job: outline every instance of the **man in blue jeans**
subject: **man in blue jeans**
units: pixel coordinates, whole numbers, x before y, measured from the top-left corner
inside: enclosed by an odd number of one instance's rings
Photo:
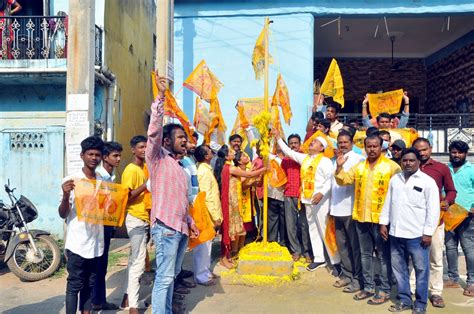
[[[180,271],[188,241],[188,236],[197,237],[199,232],[188,212],[189,207],[188,196],[189,182],[182,163],[178,160],[178,156],[186,155],[186,147],[187,139],[183,126],[174,123],[163,126],[165,94],[167,87],[166,79],[156,73],[155,77],[158,91],[158,95],[150,107],[152,112],[148,132],[148,139],[145,156],[150,176],[152,199],[152,207],[150,215],[151,233],[156,249],[156,267],[155,280],[152,295],[152,312],[156,314],[185,312],[182,304],[173,303],[173,281]]]
[[[455,186],[457,192],[456,203],[461,206],[468,212],[466,217],[462,223],[453,230],[446,232],[445,239],[447,261],[448,263],[448,274],[449,280],[444,283],[444,287],[455,288],[459,288],[458,255],[458,247],[460,243],[465,257],[467,269],[467,275],[466,286],[463,293],[465,296],[474,297],[474,165],[468,161],[466,159],[469,148],[468,144],[462,141],[452,141],[449,146],[450,162],[449,167]]]
[[[380,235],[386,241],[390,240],[391,259],[392,271],[397,282],[398,302],[389,308],[389,312],[398,312],[413,309],[412,313],[426,313],[426,309],[428,297],[429,269],[429,248],[431,244],[431,238],[437,227],[440,210],[438,187],[432,178],[419,170],[420,162],[420,155],[414,148],[403,150],[401,158],[402,172],[392,177],[380,218]],[[411,259],[415,270],[416,280],[415,301],[413,305],[410,289],[408,265],[409,259]]]

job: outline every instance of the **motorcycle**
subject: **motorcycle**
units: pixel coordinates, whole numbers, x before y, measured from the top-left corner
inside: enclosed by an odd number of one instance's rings
[[[10,188],[10,181],[5,186],[5,190],[11,200],[11,205],[7,205],[0,199],[0,258],[3,258],[11,272],[21,279],[27,281],[36,281],[44,279],[52,275],[60,267],[61,255],[60,250],[54,239],[50,237],[50,232],[39,230],[30,230],[27,225],[38,217],[38,212],[35,206],[22,194],[18,200],[14,194],[15,188]]]

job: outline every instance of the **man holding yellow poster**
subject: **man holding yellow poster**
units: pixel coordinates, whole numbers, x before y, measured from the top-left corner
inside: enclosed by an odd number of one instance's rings
[[[403,88],[398,90],[390,91],[385,93],[369,94],[365,95],[362,105],[362,119],[364,127],[368,128],[374,126],[381,129],[398,128],[405,128],[408,122],[409,114],[409,99],[407,93],[403,91]],[[400,119],[398,123],[394,117],[398,112],[403,99],[404,104],[404,108]],[[368,105],[373,119],[369,118],[367,107]]]
[[[75,183],[79,180],[101,180],[101,176],[96,174],[96,169],[102,159],[102,153],[104,146],[103,140],[95,136],[91,136],[81,142],[81,151],[80,155],[84,164],[82,170],[63,179],[61,194],[61,200],[58,210],[60,218],[66,219],[67,229],[67,236],[65,242],[65,253],[68,259],[67,266],[68,274],[66,292],[66,313],[76,313],[78,310],[78,295],[80,295],[79,311],[92,311],[91,296],[91,292],[95,282],[90,279],[95,277],[99,258],[103,254],[104,244],[103,225],[80,221],[78,217],[75,190]]]

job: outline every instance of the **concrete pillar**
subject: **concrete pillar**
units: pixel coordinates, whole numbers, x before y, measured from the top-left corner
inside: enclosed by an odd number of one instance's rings
[[[67,96],[66,105],[66,129],[65,133],[66,155],[66,167],[65,171],[67,175],[79,171],[82,167],[82,162],[80,158],[80,142],[85,138],[93,134],[94,126],[94,94],[95,72],[94,68],[95,58],[95,0],[69,0],[69,10],[67,60],[67,81],[66,92]]]
[[[157,2],[156,25],[157,48],[156,50],[156,60],[155,69],[158,69],[160,75],[166,75],[170,80],[170,89],[173,90],[174,73],[173,56],[174,47],[173,43],[174,25],[174,0],[161,0]]]

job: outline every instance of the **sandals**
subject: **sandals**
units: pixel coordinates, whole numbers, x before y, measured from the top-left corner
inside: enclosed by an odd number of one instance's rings
[[[351,282],[350,280],[346,279],[340,279],[336,281],[333,285],[334,287],[338,288],[342,288],[348,286]]]
[[[345,287],[344,288],[342,291],[345,293],[353,293],[357,292],[361,290],[359,285],[353,282]]]
[[[466,296],[470,297],[474,297],[474,285],[468,285],[464,290],[463,295]]]
[[[400,312],[413,309],[411,305],[407,305],[402,303],[398,303],[394,305],[391,305],[388,309],[388,311],[393,312]]]
[[[385,303],[390,300],[390,295],[385,293],[381,293],[379,292],[378,294],[374,295],[372,299],[368,300],[367,304],[372,305],[380,305]]]
[[[364,291],[361,291],[357,294],[353,296],[353,299],[357,301],[363,300],[371,297],[374,296],[374,293],[368,291],[362,290]]]
[[[445,306],[444,300],[443,300],[441,296],[437,295],[431,295],[429,299],[434,307],[440,308],[444,308]]]

